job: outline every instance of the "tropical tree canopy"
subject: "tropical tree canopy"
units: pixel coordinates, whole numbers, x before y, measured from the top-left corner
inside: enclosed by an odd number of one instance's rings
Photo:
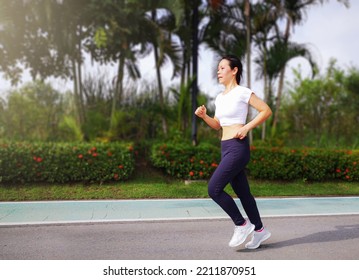
[[[264,98],[275,113],[272,120],[262,126],[260,138],[280,137],[276,134],[283,129],[282,124],[287,122],[289,117],[281,107],[285,78],[285,69],[289,61],[296,57],[305,57],[312,67],[313,77],[319,72],[315,57],[308,47],[291,40],[291,29],[305,20],[306,13],[313,5],[323,5],[329,1],[321,0],[273,0],[269,1],[227,0],[153,0],[149,1],[131,0],[18,0],[14,1],[0,0],[0,71],[14,86],[20,83],[24,70],[29,71],[35,83],[33,91],[38,91],[46,101],[53,93],[53,88],[44,82],[49,78],[60,77],[73,83],[73,92],[52,99],[55,104],[47,106],[43,113],[49,109],[66,111],[68,116],[57,118],[53,123],[72,131],[76,139],[90,140],[99,139],[116,140],[129,137],[171,137],[179,132],[185,138],[191,138],[193,144],[197,142],[197,120],[193,112],[199,100],[210,100],[197,87],[198,49],[203,46],[219,56],[230,53],[239,56],[247,65],[247,84],[251,85],[251,60],[264,87]],[[24,87],[17,95],[12,90],[7,99],[2,99],[0,105],[3,123],[3,134],[11,138],[4,120],[11,122],[17,113],[11,109],[14,103],[17,107],[30,106],[38,99],[32,97],[31,102],[23,96]],[[137,92],[140,84],[144,89],[139,61],[151,55],[155,66],[156,82],[146,94]],[[93,77],[89,80],[84,63],[86,57],[96,64],[111,65],[117,69],[115,77]],[[176,89],[164,88],[162,81],[164,65],[172,65],[171,78],[180,78]],[[356,70],[339,86],[345,86],[350,94],[356,94]],[[50,132],[37,132],[41,139],[50,139]],[[142,133],[134,126],[139,123],[148,129]],[[57,107],[62,101],[67,105],[66,110]],[[266,124],[273,132],[268,136],[266,132]],[[200,135],[205,135],[204,128],[200,123]],[[350,1],[339,0],[346,7]],[[30,134],[24,130],[17,137]],[[134,104],[143,111],[134,110]],[[357,108],[354,101],[349,107]],[[106,95],[102,92],[106,83]],[[148,114],[139,113],[148,109]],[[319,83],[318,87],[328,86]],[[311,102],[320,102],[319,98]],[[65,135],[59,132],[55,135]]]

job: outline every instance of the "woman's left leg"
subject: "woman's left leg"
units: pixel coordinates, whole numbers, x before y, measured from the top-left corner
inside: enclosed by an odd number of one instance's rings
[[[237,205],[232,197],[227,193],[224,190],[225,187],[236,174],[235,167],[233,163],[235,162],[229,153],[223,156],[221,161],[212,176],[208,184],[208,193],[211,198],[229,215],[235,225],[241,225],[246,222],[239,210]]]
[[[250,187],[244,170],[241,170],[231,181],[230,183],[234,191],[240,200],[243,207],[249,219],[254,226],[255,224],[255,230],[260,230],[263,226],[258,209],[256,202],[253,196],[250,191]]]

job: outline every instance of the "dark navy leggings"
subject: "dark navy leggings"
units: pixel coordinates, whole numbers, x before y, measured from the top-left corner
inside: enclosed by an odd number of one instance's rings
[[[255,230],[258,230],[262,228],[262,224],[256,202],[250,191],[250,189],[245,172],[245,167],[249,161],[250,157],[250,152],[248,138],[247,136],[242,140],[237,138],[221,141],[221,161],[210,179],[208,186],[208,194],[231,218],[235,225],[242,225],[245,221],[236,204],[233,198],[223,190],[229,182],[240,200],[245,211],[251,223],[255,225]]]

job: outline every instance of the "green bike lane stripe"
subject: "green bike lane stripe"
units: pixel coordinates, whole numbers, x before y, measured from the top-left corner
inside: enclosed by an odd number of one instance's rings
[[[220,207],[210,199],[147,199],[145,200],[98,200],[76,201],[47,201],[25,202],[0,202],[0,226],[18,225],[77,223],[114,222],[129,221],[201,219],[229,218]],[[314,216],[317,215],[352,215],[359,214],[359,197],[297,197],[295,198],[256,198],[257,204],[262,217]],[[244,216],[245,214],[239,200],[235,199]]]

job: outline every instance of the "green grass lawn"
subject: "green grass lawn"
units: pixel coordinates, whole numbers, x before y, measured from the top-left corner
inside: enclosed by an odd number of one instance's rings
[[[182,180],[176,180],[164,175],[156,170],[145,168],[139,168],[131,180],[125,182],[121,182],[101,184],[65,184],[61,185],[43,184],[9,185],[0,184],[0,201],[27,201],[50,200],[76,200],[99,199],[137,199],[160,198],[207,198],[207,182],[194,182],[187,184]],[[259,197],[311,196],[348,196],[359,195],[359,182],[341,182],[343,181],[329,182],[311,183],[300,181],[291,182],[279,181],[266,181],[256,180],[249,178],[252,192],[254,196]],[[226,189],[231,195],[235,195],[228,185]]]

